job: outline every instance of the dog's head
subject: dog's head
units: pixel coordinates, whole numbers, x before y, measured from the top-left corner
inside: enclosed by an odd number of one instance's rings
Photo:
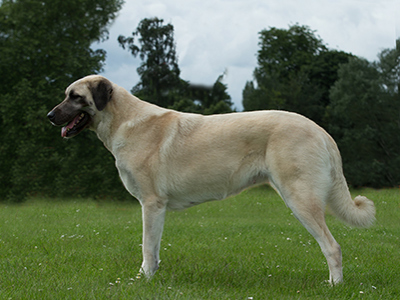
[[[96,75],[91,75],[74,82],[65,90],[66,97],[63,102],[62,102],[51,110],[47,115],[49,119],[54,125],[59,126],[65,125],[61,131],[61,136],[65,138],[69,138],[73,137],[92,124],[93,119],[98,112],[103,110],[112,97],[113,90],[112,83],[104,77]]]

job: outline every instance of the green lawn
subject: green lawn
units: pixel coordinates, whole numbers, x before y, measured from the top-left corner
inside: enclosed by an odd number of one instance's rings
[[[33,199],[20,205],[0,204],[0,299],[380,299],[400,299],[400,191],[396,189],[354,191],[353,195],[362,194],[373,200],[377,208],[377,223],[369,229],[353,229],[328,215],[327,222],[334,236],[342,247],[344,271],[344,284],[332,287],[325,283],[329,274],[325,259],[317,243],[293,216],[273,190],[265,187],[259,187],[223,201],[206,203],[181,212],[168,212],[162,241],[160,269],[151,281],[135,278],[141,263],[141,208],[137,203],[103,202],[84,200]]]

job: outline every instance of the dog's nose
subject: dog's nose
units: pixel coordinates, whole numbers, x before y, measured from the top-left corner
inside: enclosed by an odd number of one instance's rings
[[[55,116],[55,115],[54,111],[50,111],[47,115],[48,119],[52,122],[54,122]]]

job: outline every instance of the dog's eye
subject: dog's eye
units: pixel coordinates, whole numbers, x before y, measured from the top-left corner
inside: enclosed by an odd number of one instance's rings
[[[70,93],[69,96],[70,99],[74,101],[81,101],[83,98],[81,95],[73,93]]]

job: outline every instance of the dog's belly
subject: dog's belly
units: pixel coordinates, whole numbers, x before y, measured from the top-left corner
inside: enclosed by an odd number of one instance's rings
[[[259,174],[251,176],[239,176],[233,177],[227,182],[222,182],[218,183],[217,181],[207,183],[201,182],[194,182],[188,185],[186,189],[184,188],[169,194],[167,207],[171,210],[179,210],[187,208],[206,202],[218,200],[222,200],[230,196],[235,195],[247,188],[264,183],[268,183],[268,176],[265,174]]]

